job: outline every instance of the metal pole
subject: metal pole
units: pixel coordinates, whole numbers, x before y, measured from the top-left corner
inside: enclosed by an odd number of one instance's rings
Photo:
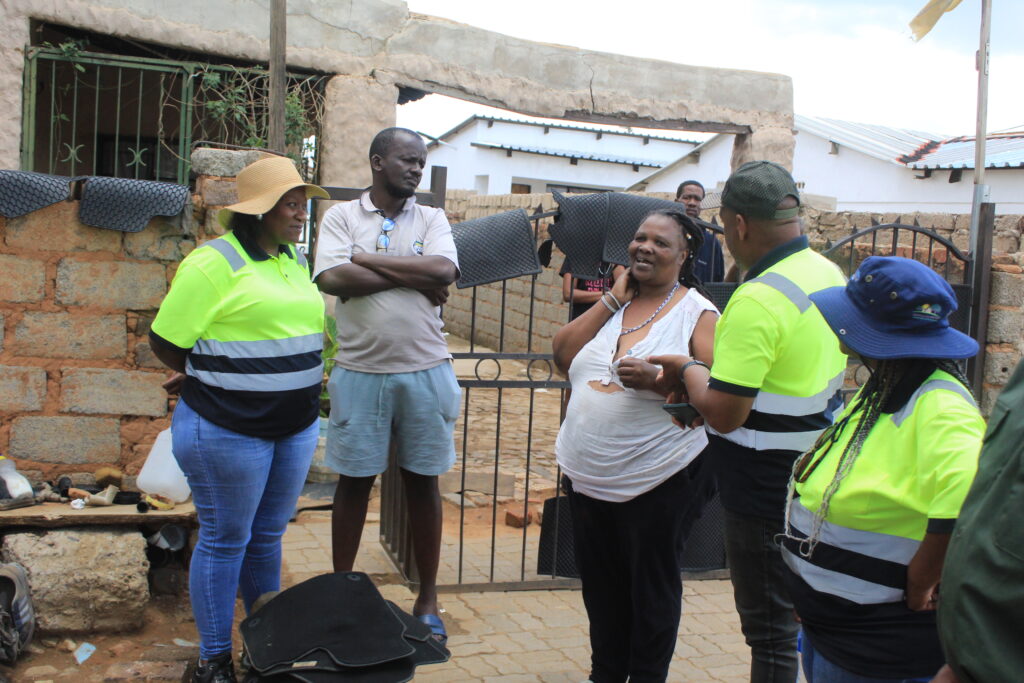
[[[986,153],[989,60],[989,51],[991,24],[991,0],[982,0],[982,12],[980,34],[980,45],[977,57],[978,81],[977,104],[977,121],[975,151],[974,186],[970,226],[970,250],[972,258],[976,260],[979,241],[980,209],[981,204],[988,201],[989,189],[984,181]]]
[[[270,37],[268,147],[272,150],[281,152],[285,151],[286,41],[286,0],[271,0]]]

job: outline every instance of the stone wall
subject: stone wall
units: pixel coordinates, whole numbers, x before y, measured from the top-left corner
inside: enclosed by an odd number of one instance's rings
[[[169,371],[154,357],[147,340],[148,329],[180,259],[196,245],[190,205],[182,217],[153,219],[142,232],[129,234],[87,226],[78,221],[78,202],[69,200],[12,220],[0,217],[0,382],[0,451],[17,459],[19,468],[48,476],[64,472],[89,471],[109,463],[137,473],[156,434],[169,424],[168,399],[161,386]]]
[[[556,248],[550,265],[538,276],[535,289],[532,328],[530,318],[530,277],[505,282],[505,321],[502,327],[502,282],[476,288],[474,337],[475,343],[509,352],[550,352],[550,343],[555,333],[567,321],[568,305],[562,301],[562,279],[557,275],[563,260]],[[1024,217],[1017,215],[1000,215],[995,221],[992,285],[989,307],[983,410],[987,414],[998,392],[1024,354],[1024,252],[1021,247]],[[968,247],[969,214],[938,214],[934,213],[882,214],[824,211],[807,207],[803,212],[804,227],[814,248],[821,249],[873,224],[900,223],[930,228],[965,252]],[[539,205],[546,212],[557,207],[550,194],[478,196],[469,191],[449,192],[446,209],[452,223],[521,208],[532,214]],[[468,339],[474,307],[472,289],[453,291],[444,312],[447,331]],[[899,238],[900,255],[911,257],[914,245],[908,233]],[[956,258],[950,260],[950,279],[958,282],[962,271]],[[932,250],[935,263],[944,263],[947,258],[944,248]],[[916,246],[917,258],[927,258],[926,242],[920,239]],[[549,218],[542,221],[538,242],[546,238]],[[705,211],[703,218],[710,221],[716,217],[717,209]],[[658,198],[672,198],[666,193],[650,193]],[[889,231],[879,244],[892,239]]]

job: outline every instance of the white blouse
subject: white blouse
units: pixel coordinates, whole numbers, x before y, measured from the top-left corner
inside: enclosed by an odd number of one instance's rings
[[[556,458],[561,468],[571,480],[575,491],[593,498],[613,502],[625,502],[656,487],[690,463],[707,445],[705,429],[680,429],[662,408],[666,398],[653,391],[624,388],[617,374],[619,361],[613,361],[622,325],[623,311],[619,309],[577,354],[570,366],[569,375],[572,391],[565,418],[556,440]],[[646,337],[622,355],[644,359],[653,355],[676,354],[690,355],[690,338],[703,311],[717,311],[714,305],[693,288],[663,317],[652,324]],[[623,390],[606,393],[593,388],[590,383],[595,380],[606,386],[616,385]]]

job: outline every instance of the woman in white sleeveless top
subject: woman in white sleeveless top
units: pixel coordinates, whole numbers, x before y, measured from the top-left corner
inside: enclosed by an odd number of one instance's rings
[[[703,231],[680,211],[655,211],[643,221],[629,246],[630,268],[601,300],[558,332],[553,341],[555,363],[570,377],[572,393],[556,445],[557,460],[564,473],[572,512],[576,558],[589,619],[593,683],[666,680],[679,624],[682,594],[678,549],[690,505],[697,498],[694,479],[707,438],[702,427],[680,429],[662,408],[668,391],[657,383],[659,367],[644,361],[651,356],[682,352],[710,366],[716,310],[692,274],[693,258],[702,244]]]

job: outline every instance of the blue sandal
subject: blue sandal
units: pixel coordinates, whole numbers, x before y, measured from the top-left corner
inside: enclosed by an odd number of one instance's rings
[[[419,621],[430,627],[433,636],[442,646],[446,644],[448,636],[443,622],[439,616],[434,614],[424,614],[417,617]]]

